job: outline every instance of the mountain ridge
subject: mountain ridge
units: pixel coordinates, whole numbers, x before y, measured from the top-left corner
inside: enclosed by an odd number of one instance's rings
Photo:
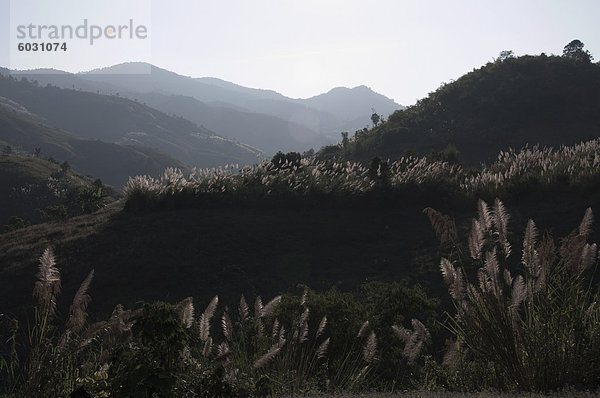
[[[104,182],[119,188],[124,185],[130,176],[141,174],[157,175],[167,167],[176,167],[185,170],[189,169],[184,164],[170,157],[149,148],[128,146],[81,138],[28,119],[0,105],[0,140],[10,146],[27,153],[32,153],[38,147],[42,156],[55,158],[61,162],[67,162],[81,172],[92,175],[96,178],[101,178]],[[105,161],[110,158],[110,162]]]
[[[9,77],[0,77],[0,94],[22,105],[32,113],[44,118],[44,124],[55,126],[78,136],[89,139],[97,139],[108,142],[144,146],[157,150],[176,158],[182,163],[197,167],[215,167],[229,163],[252,164],[256,159],[257,151],[248,146],[223,139],[213,132],[182,118],[170,116],[136,101],[115,95],[111,96],[101,95],[87,91],[80,91],[49,86],[43,87],[27,81],[18,81]]]
[[[392,100],[363,86],[351,88],[335,88],[326,93],[304,99],[289,98],[272,90],[250,88],[213,77],[203,77],[195,78],[178,74],[148,63],[128,62],[76,74],[61,73],[41,74],[39,70],[19,71],[20,75],[56,86],[112,95],[116,94],[133,99],[141,99],[150,95],[170,96],[170,100],[164,98],[159,102],[154,101],[151,105],[161,111],[181,115],[199,125],[203,125],[220,135],[256,147],[271,155],[278,151],[303,151],[336,142],[341,131],[352,131],[363,128],[369,121],[373,107],[384,116],[395,110],[404,108]],[[182,97],[191,97],[203,104],[196,103],[194,107],[184,114],[175,110],[184,101]],[[220,118],[205,117],[211,121],[203,120],[201,116],[207,113],[204,105],[211,107],[210,111]],[[341,102],[331,110],[331,103]],[[337,94],[336,98],[328,100],[328,96]],[[359,95],[363,96],[362,101],[356,101]],[[269,137],[263,139],[258,138],[263,134]],[[350,92],[349,98],[343,95]]]

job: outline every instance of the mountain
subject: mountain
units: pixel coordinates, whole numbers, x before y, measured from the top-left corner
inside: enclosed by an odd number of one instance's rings
[[[213,131],[217,131],[222,135],[233,140],[247,144],[259,149],[270,156],[278,151],[291,152],[289,151],[302,152],[310,148],[319,148],[332,142],[325,137],[301,123],[291,122],[275,116],[259,113],[233,109],[230,105],[214,103],[208,104],[189,96],[164,94],[156,92],[150,93],[134,93],[125,95],[132,96],[154,108],[169,114],[175,114]]]
[[[351,89],[343,87],[334,88],[327,93],[315,96],[301,101],[306,105],[316,109],[328,112],[336,116],[338,120],[343,121],[348,125],[348,128],[351,132],[362,127],[370,122],[370,117],[374,110],[380,115],[387,116],[399,109],[404,109],[405,107],[400,106],[390,99],[382,95],[377,93],[365,86],[358,86]]]
[[[341,131],[361,129],[369,123],[373,108],[382,115],[390,115],[393,111],[404,108],[392,100],[376,93],[364,86],[360,86],[353,89],[339,88],[332,90],[328,93],[307,99],[292,99],[270,90],[248,88],[216,78],[193,78],[180,75],[148,64],[136,63],[127,63],[78,74],[84,80],[118,86],[124,90],[136,93],[146,93],[155,92],[177,95],[189,96],[207,104],[236,110],[273,116],[292,124],[304,126],[307,131],[296,131],[291,137],[303,143],[309,143],[313,137],[321,135],[330,142],[336,139]],[[212,127],[215,131],[225,134],[226,129],[216,124]],[[141,74],[133,73],[146,69],[151,73]],[[287,130],[283,130],[284,136]]]
[[[256,161],[256,155],[260,152],[251,147],[228,140],[183,118],[171,116],[135,101],[119,97],[47,86],[43,87],[24,80],[19,81],[10,77],[0,77],[0,94],[21,105],[31,113],[43,118],[45,124],[58,127],[83,138],[95,139],[115,143],[147,147],[168,154],[181,162],[198,167],[214,167],[230,163],[251,164]]]
[[[271,91],[245,88],[216,79],[197,79],[180,75],[152,65],[140,63],[125,63],[84,73],[79,73],[78,76],[85,80],[110,84],[131,92],[146,93],[156,92],[177,95],[189,96],[208,104],[213,104],[223,107],[230,107],[235,110],[274,116],[296,124],[302,124],[308,134],[292,137],[308,144],[306,148],[314,145],[310,142],[312,138],[321,134],[331,134],[335,131],[336,121],[333,115],[311,108]],[[151,73],[134,73],[142,70],[147,70]],[[288,134],[287,129],[280,132],[284,136]],[[217,128],[219,132],[225,129]]]
[[[41,70],[19,71],[19,75],[38,81],[42,85],[48,84],[59,87],[120,96],[146,103],[156,109],[166,113],[179,115],[224,137],[247,144],[271,155],[278,151],[293,151],[302,152],[310,148],[318,148],[336,141],[341,131],[353,132],[369,124],[373,108],[381,115],[388,115],[402,106],[364,86],[352,88],[336,88],[327,93],[307,99],[291,99],[271,90],[249,88],[219,79],[210,77],[193,78],[176,74],[149,64],[132,62],[112,66],[75,75],[55,70]]]
[[[4,146],[8,145],[17,150],[32,154],[39,147],[41,156],[53,158],[61,162],[66,161],[73,167],[83,173],[92,175],[113,186],[120,187],[126,183],[129,176],[141,174],[157,175],[168,167],[176,167],[188,170],[186,165],[168,156],[150,148],[121,145],[77,137],[63,131],[49,127],[27,117],[29,113],[22,110],[18,111],[4,106],[0,106],[0,141]]]
[[[102,81],[88,80],[85,74],[56,73],[56,71],[46,74],[46,70],[32,70],[16,74],[38,83],[43,86],[48,85],[69,89],[75,89],[103,94],[116,95],[139,101],[167,114],[181,116],[220,135],[249,145],[271,155],[281,150],[285,152],[294,151],[302,152],[311,147],[318,148],[334,141],[317,132],[319,126],[308,127],[304,124],[298,123],[267,114],[249,110],[241,106],[222,101],[222,96],[211,97],[219,100],[203,102],[190,95],[169,94],[163,89],[147,92],[143,89],[147,83],[138,84],[139,77],[132,77],[132,75],[110,76],[114,84]],[[241,87],[230,83],[229,86]],[[219,79],[208,79],[213,82]]]
[[[409,150],[422,154],[456,147],[464,161],[471,165],[477,165],[482,162],[491,163],[501,151],[520,148],[526,145],[554,146],[570,145],[600,136],[600,65],[564,57],[542,55],[538,56],[525,56],[497,61],[486,65],[465,75],[453,82],[445,84],[425,98],[404,110],[394,112],[385,122],[367,132],[360,132],[344,146],[324,148],[319,156],[368,161],[375,156],[396,159]]]

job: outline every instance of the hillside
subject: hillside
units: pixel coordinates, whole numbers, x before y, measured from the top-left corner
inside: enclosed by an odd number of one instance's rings
[[[43,125],[29,118],[30,113],[0,106],[0,141],[18,151],[31,154],[38,148],[42,157],[51,157],[62,163],[66,161],[74,168],[81,172],[101,179],[105,183],[119,188],[123,186],[131,175],[146,174],[157,175],[167,167],[177,167],[188,169],[184,164],[168,156],[157,151],[146,147],[123,145],[76,137],[66,132]]]
[[[39,225],[0,236],[0,288],[7,292],[0,308],[15,308],[26,303],[27,297],[17,295],[20,288],[25,289],[34,273],[36,257],[27,254],[41,252],[49,244],[55,248],[65,277],[65,289],[76,289],[67,280],[79,282],[92,267],[97,271],[93,296],[98,300],[97,309],[107,313],[115,304],[158,299],[177,301],[191,294],[202,302],[219,293],[225,301],[235,300],[240,294],[270,296],[293,289],[299,282],[324,291],[338,283],[343,290],[352,291],[366,281],[392,281],[406,278],[424,287],[429,295],[440,297],[444,291],[439,272],[439,247],[423,208],[432,207],[456,217],[461,238],[467,235],[477,198],[482,197],[491,202],[499,196],[510,210],[510,233],[516,253],[520,252],[520,235],[529,218],[536,220],[539,230],[551,232],[556,237],[568,235],[587,207],[600,208],[598,155],[600,140],[559,151],[524,152],[490,166],[478,174],[423,159],[389,166],[383,177],[354,165],[334,166],[306,159],[295,169],[267,162],[238,174],[220,172],[204,175],[191,182],[171,172],[163,181],[139,178],[126,188],[127,204],[118,203],[91,215],[75,218],[64,223]]]
[[[316,131],[299,122],[292,122],[279,117],[260,113],[234,109],[229,104],[205,103],[189,96],[171,95],[153,92],[151,93],[131,93],[125,95],[132,96],[154,108],[169,114],[175,114],[211,130],[216,131],[227,138],[250,145],[263,151],[270,157],[278,151],[291,152],[289,151],[303,152],[311,148],[317,149],[332,142]]]
[[[138,92],[164,92],[173,94],[191,96],[203,102],[227,104],[243,108],[249,111],[262,113],[293,121],[290,116],[296,114],[309,114],[311,122],[305,121],[307,127],[314,123],[318,128],[317,133],[328,134],[338,132],[340,126],[360,118],[369,120],[371,107],[386,115],[403,107],[394,101],[362,85],[351,89],[340,87],[333,89],[329,92],[306,99],[293,99],[271,90],[248,88],[216,78],[192,78],[180,75],[152,65],[139,63],[126,63],[78,74],[81,78],[89,81],[107,83]],[[151,73],[139,74],[142,70],[149,70]],[[355,127],[361,127],[362,123]],[[315,124],[314,119],[319,121]]]
[[[76,215],[95,210],[100,207],[113,201],[120,196],[115,191],[90,177],[82,175],[71,169],[67,164],[59,162],[53,159],[45,159],[31,155],[26,155],[13,153],[7,154],[6,150],[0,156],[0,214],[0,230],[4,232],[11,216],[17,217],[25,223],[39,223],[44,220],[55,219],[63,216]],[[21,221],[14,220],[12,227],[22,226]],[[64,206],[64,213],[56,207]]]
[[[340,87],[323,94],[307,99],[291,99],[271,90],[248,88],[216,78],[190,78],[147,64],[127,63],[92,71],[88,73],[81,73],[76,76],[85,81],[84,85],[90,83],[121,87],[123,92],[130,92],[132,96],[136,93],[164,93],[192,97],[208,106],[215,106],[245,112],[258,113],[267,120],[271,117],[296,125],[300,125],[304,130],[295,131],[290,140],[279,150],[284,150],[296,142],[306,143],[314,147],[320,142],[314,141],[315,135],[329,143],[338,138],[340,131],[361,128],[369,121],[372,107],[386,116],[403,106],[363,86],[350,89]],[[228,127],[215,123],[210,127],[221,134],[227,135]],[[149,74],[130,74],[141,70],[151,70]],[[285,139],[288,128],[279,132],[284,136],[278,139]],[[248,129],[251,136],[257,134],[261,131]],[[261,128],[268,130],[268,125]],[[246,142],[243,138],[239,141]]]
[[[464,161],[472,165],[493,161],[499,151],[537,145],[550,146],[570,145],[600,136],[600,65],[562,57],[541,55],[510,58],[488,64],[463,76],[455,81],[445,84],[425,98],[404,110],[393,113],[386,122],[368,131],[358,131],[353,139],[345,147],[329,148],[321,155],[367,161],[376,156],[395,159],[410,150],[422,155],[434,151],[441,151],[449,145],[456,145]]]
[[[225,303],[237,300],[240,295],[270,297],[293,289],[301,282],[322,292],[337,284],[345,291],[352,291],[365,281],[390,281],[408,278],[426,288],[429,295],[438,296],[444,293],[439,272],[438,243],[421,208],[432,203],[425,202],[419,205],[387,206],[362,206],[358,208],[308,208],[214,207],[133,213],[112,207],[93,215],[79,217],[63,223],[34,226],[0,236],[1,287],[3,291],[0,307],[5,311],[30,304],[31,298],[27,295],[36,271],[37,259],[48,244],[54,247],[60,262],[65,300],[72,296],[81,281],[91,269],[95,269],[96,277],[91,291],[94,311],[108,314],[117,303],[131,305],[139,300],[168,300],[174,302],[192,295],[202,304],[218,293]],[[597,193],[580,202],[572,195],[557,195],[541,204],[534,198],[509,207],[515,219],[510,226],[520,232],[529,216],[539,221],[540,230],[551,229],[556,236],[564,236],[577,224],[588,204],[597,209],[600,203]],[[463,231],[468,228],[473,211],[471,206],[462,210],[441,208],[456,217]],[[560,225],[555,224],[556,215],[560,214]]]
[[[215,78],[190,78],[148,64],[138,63],[127,63],[83,73],[75,74],[54,70],[19,71],[17,75],[38,81],[42,85],[50,84],[58,87],[112,95],[118,93],[123,97],[146,103],[152,107],[165,113],[181,116],[220,135],[259,149],[270,156],[279,151],[294,151],[301,152],[333,143],[339,138],[340,131],[353,131],[369,123],[372,108],[384,115],[388,115],[402,106],[364,86],[351,89],[340,87],[307,99],[291,99],[271,90],[253,89]],[[8,69],[0,72],[7,75]]]
[[[254,162],[258,152],[250,147],[227,140],[206,129],[184,119],[170,116],[135,101],[123,98],[117,95],[111,96],[48,86],[42,87],[25,80],[18,81],[10,77],[0,77],[0,95],[20,104],[30,112],[43,118],[45,124],[62,129],[81,137],[115,143],[147,147],[168,154],[186,164],[199,167],[214,167],[230,163],[250,164]]]
[[[269,349],[299,350],[299,359],[314,358],[317,345],[301,336],[320,337],[329,345],[323,368],[345,369],[345,357],[353,361],[352,379],[369,365],[368,346],[375,340],[381,356],[371,370],[383,388],[391,381],[411,385],[404,375],[413,369],[419,372],[436,366],[435,385],[456,388],[481,388],[480,363],[489,364],[489,353],[530,318],[516,318],[507,309],[514,305],[517,289],[544,283],[538,295],[522,299],[550,307],[550,319],[568,322],[563,328],[546,328],[548,318],[540,315],[539,329],[553,336],[592,323],[598,332],[597,286],[597,230],[592,228],[593,209],[600,207],[600,138],[577,146],[555,150],[528,150],[502,156],[498,162],[480,170],[469,170],[448,163],[413,157],[367,169],[358,164],[321,162],[289,154],[234,173],[229,170],[213,170],[188,179],[176,171],[167,171],[163,178],[138,177],[126,184],[125,199],[85,216],[23,228],[0,236],[0,306],[8,319],[26,319],[37,297],[30,294],[37,272],[45,271],[51,246],[57,257],[55,276],[60,272],[61,294],[57,300],[56,323],[61,327],[68,315],[67,332],[83,291],[91,297],[87,320],[90,325],[72,345],[75,356],[84,346],[96,353],[110,352],[111,367],[129,359],[121,353],[139,349],[129,342],[141,337],[152,349],[173,348],[173,333],[198,335],[189,339],[197,357],[213,362],[209,349],[217,354],[230,342],[234,355],[249,349],[248,368],[252,370]],[[465,355],[470,368],[455,370],[441,363],[451,335],[452,320],[447,316],[461,310],[459,301],[452,302],[446,285],[449,272],[461,272],[452,262],[463,268],[470,287],[455,294],[457,282],[451,282],[451,297],[462,294],[481,306],[485,323],[489,322],[493,340],[484,347],[482,361]],[[415,333],[425,329],[420,361],[407,364],[397,332],[410,321]],[[581,384],[577,381],[556,381],[550,386],[541,378],[538,390]],[[143,355],[130,360],[132,370],[155,363]],[[544,276],[527,276],[538,258]],[[488,216],[490,226],[478,243],[476,235]],[[247,336],[265,341],[257,351],[255,344],[244,344]],[[219,381],[223,375],[215,371],[204,376]],[[484,247],[486,259],[471,260]],[[284,327],[292,343],[281,342]],[[104,380],[118,379],[120,372],[113,371]],[[450,238],[450,243],[439,244],[436,236]],[[598,385],[572,372],[588,386]],[[597,331],[586,342],[595,347]],[[557,246],[550,244],[546,232],[554,236]],[[474,338],[488,335],[474,328]],[[494,207],[476,202],[482,196]],[[598,360],[597,351],[592,351],[589,362]],[[58,336],[49,347],[61,347]],[[195,304],[196,320],[188,320]],[[276,313],[260,314],[277,305]],[[596,368],[589,366],[591,377],[597,377]],[[499,388],[494,379],[483,384]],[[197,378],[200,367],[188,372]],[[489,291],[496,282],[500,293]],[[307,284],[312,290],[299,297]],[[263,302],[278,295],[272,305]],[[430,205],[453,218],[431,210]],[[105,363],[103,357],[93,369]]]

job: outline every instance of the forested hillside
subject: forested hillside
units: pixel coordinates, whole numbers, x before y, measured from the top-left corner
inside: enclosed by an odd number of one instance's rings
[[[512,148],[517,150],[526,145],[556,146],[570,145],[600,136],[600,65],[571,57],[542,55],[537,56],[507,57],[488,64],[442,86],[412,106],[394,113],[385,121],[376,121],[376,126],[369,130],[360,130],[352,137],[341,141],[339,147],[327,147],[321,151],[322,158],[334,157],[344,159],[368,161],[375,156],[394,160],[408,152],[424,155],[434,151],[442,151],[450,146],[456,147],[462,159],[471,165],[477,165],[481,162],[491,163],[500,152]]]

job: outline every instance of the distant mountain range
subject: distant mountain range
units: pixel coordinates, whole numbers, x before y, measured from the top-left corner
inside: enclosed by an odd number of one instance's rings
[[[67,162],[78,171],[99,178],[105,183],[118,187],[123,186],[129,177],[140,174],[148,174],[156,176],[167,167],[177,167],[185,170],[189,170],[185,164],[156,150],[143,146],[120,145],[112,143],[77,137],[64,131],[49,127],[36,121],[39,116],[28,117],[29,113],[15,108],[10,108],[0,105],[0,145],[32,154],[36,148],[40,148],[40,155],[44,157],[51,157],[61,162]]]
[[[0,104],[1,116],[0,141],[30,154],[34,148],[40,148],[44,156],[51,156],[62,162],[67,161],[76,167],[79,171],[92,174],[110,185],[122,186],[131,175],[142,174],[156,175],[169,166],[186,169],[190,166],[205,167],[215,167],[231,163],[252,164],[261,152],[255,148],[226,139],[209,130],[180,117],[170,116],[140,103],[124,98],[50,86],[43,87],[30,81],[20,80],[5,75],[0,77]]]
[[[40,85],[50,84],[58,87],[120,96],[136,100],[163,112],[181,116],[223,137],[247,144],[262,151],[268,156],[278,151],[306,151],[311,147],[315,149],[337,141],[342,131],[353,132],[369,124],[372,109],[382,115],[388,115],[404,107],[364,86],[352,88],[335,88],[327,93],[306,99],[291,99],[274,91],[249,88],[214,78],[193,78],[180,75],[148,64],[138,63],[125,63],[84,73],[72,74],[55,70],[35,70],[18,73],[30,79],[38,81]],[[135,73],[140,71],[150,71],[145,74]]]

